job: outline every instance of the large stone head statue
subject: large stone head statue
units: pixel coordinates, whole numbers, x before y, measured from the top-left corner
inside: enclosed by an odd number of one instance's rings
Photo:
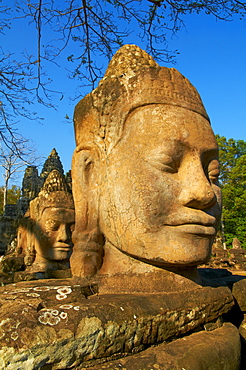
[[[74,119],[76,142],[77,146],[73,158],[72,175],[76,217],[76,225],[74,235],[74,251],[71,257],[71,266],[74,276],[92,276],[96,273],[111,275],[121,272],[143,272],[152,269],[192,268],[208,260],[218,225],[221,211],[220,198],[220,190],[217,182],[219,173],[218,148],[208,117],[200,97],[191,83],[176,70],[159,66],[147,53],[134,45],[125,45],[115,55],[111,61],[104,77],[97,88],[79,102],[75,109]]]
[[[69,191],[64,178],[58,170],[53,170],[47,178],[40,192],[36,198],[30,202],[28,220],[24,227],[20,227],[18,235],[18,244],[23,250],[25,257],[26,265],[30,265],[29,270],[34,271],[45,271],[49,269],[55,269],[64,268],[69,265],[69,260],[72,250],[72,233],[74,226],[74,205],[72,195]]]

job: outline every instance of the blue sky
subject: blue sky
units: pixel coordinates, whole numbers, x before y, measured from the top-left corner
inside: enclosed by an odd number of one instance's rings
[[[216,22],[215,19],[208,16],[193,16],[187,18],[187,31],[183,30],[173,41],[180,52],[177,62],[176,68],[190,80],[198,90],[201,96],[211,120],[212,126],[215,133],[230,138],[246,140],[246,132],[245,128],[246,120],[246,72],[245,68],[246,54],[246,25],[245,21],[223,22]]]
[[[175,65],[161,64],[170,67],[176,67],[196,87],[201,96],[211,121],[215,133],[230,138],[246,140],[245,120],[246,114],[246,75],[245,71],[246,51],[246,22],[237,20],[230,22],[216,21],[213,17],[204,15],[189,15],[184,18],[186,27],[179,31],[169,42],[170,49],[177,50],[181,53],[177,56]],[[53,75],[54,87],[66,94],[61,102],[58,97],[54,98],[57,110],[48,109],[41,106],[35,107],[40,115],[44,118],[42,123],[33,121],[21,120],[19,126],[23,136],[31,138],[34,142],[39,154],[45,159],[54,147],[56,148],[66,171],[70,169],[72,153],[75,148],[73,126],[64,116],[72,117],[75,104],[79,101],[68,100],[78,86],[78,81],[67,80],[63,78],[65,68],[61,58],[59,68]],[[29,29],[19,30],[22,36],[17,39],[14,28],[9,34],[10,41],[18,44],[22,38],[26,44],[29,38],[35,40],[35,34],[31,34]],[[125,43],[135,43],[144,49],[144,44],[139,43],[135,38],[129,37]],[[69,54],[65,53],[65,58]]]

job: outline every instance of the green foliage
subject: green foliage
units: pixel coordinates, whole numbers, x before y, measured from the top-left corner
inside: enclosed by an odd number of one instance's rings
[[[231,138],[227,140],[224,136],[215,135],[219,146],[220,169],[221,173],[220,178],[220,182],[222,186],[228,182],[230,178],[232,168],[233,169],[236,165],[238,157],[239,159],[242,155],[246,155],[246,143],[242,140],[237,140],[237,141]]]
[[[9,189],[8,190],[8,204],[16,204],[21,195],[21,190],[18,186],[14,185],[11,185],[13,186]],[[3,207],[4,191],[4,186],[0,187],[0,215],[3,211]]]
[[[243,247],[246,248],[246,143],[242,140],[227,139],[218,135],[217,136],[217,140],[219,147],[219,151],[221,167],[221,175],[220,180],[222,189],[223,203],[223,218],[225,234],[226,244],[231,247],[232,239],[236,237],[241,241]]]

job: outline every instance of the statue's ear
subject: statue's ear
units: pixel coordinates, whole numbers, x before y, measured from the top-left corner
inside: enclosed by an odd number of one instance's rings
[[[79,150],[75,150],[72,163],[72,184],[75,209],[75,229],[73,233],[73,244],[74,242],[73,252],[70,259],[70,263],[73,276],[88,277],[95,275],[102,263],[103,237],[99,229],[99,176],[99,154],[96,150],[84,149]]]
[[[34,262],[36,254],[36,250],[35,246],[37,242],[37,238],[36,234],[35,227],[36,222],[32,219],[29,216],[29,218],[25,220],[25,223],[23,229],[24,239],[22,243],[22,248],[24,256],[24,262],[26,267],[27,267],[31,266]]]

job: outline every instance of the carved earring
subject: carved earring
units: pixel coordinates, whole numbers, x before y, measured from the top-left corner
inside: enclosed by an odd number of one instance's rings
[[[94,276],[100,268],[102,264],[103,252],[103,236],[99,229],[98,220],[98,197],[97,190],[95,186],[97,176],[96,172],[95,159],[98,155],[95,151],[82,149],[77,149],[74,154],[72,166],[73,192],[76,218],[75,229],[73,233],[73,241],[74,245],[73,252],[70,259],[70,263],[72,275],[87,278]]]

